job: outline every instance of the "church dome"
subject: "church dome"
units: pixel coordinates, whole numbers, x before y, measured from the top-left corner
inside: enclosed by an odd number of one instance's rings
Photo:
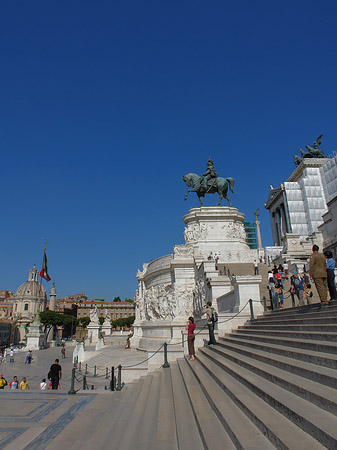
[[[39,297],[42,299],[46,298],[46,292],[45,288],[41,285],[41,292],[40,289],[40,284],[38,280],[38,271],[35,266],[29,272],[29,276],[27,281],[20,286],[17,290],[15,296],[17,300],[21,300],[25,299],[29,300],[38,299]]]

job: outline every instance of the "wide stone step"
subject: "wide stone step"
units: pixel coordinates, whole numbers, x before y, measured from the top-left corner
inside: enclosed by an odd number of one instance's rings
[[[114,437],[114,442],[117,446],[120,438],[127,429],[129,418],[132,412],[135,402],[144,383],[144,379],[140,379],[137,383],[128,385],[119,392],[107,393],[111,398],[107,405],[101,399],[103,395],[96,395],[95,400],[90,403],[90,410],[95,412],[84,416],[82,414],[74,419],[69,427],[69,431],[64,431],[61,435],[60,439],[55,442],[56,447],[55,450],[62,448],[66,448],[70,450],[83,450],[84,445],[88,448],[99,448],[97,445],[99,435],[99,445],[103,448],[108,448],[112,434]],[[97,402],[97,408],[94,407]]]
[[[266,379],[288,390],[333,414],[337,415],[337,391],[335,387],[337,384],[337,375],[333,369],[325,369],[319,366],[295,361],[288,358],[280,357],[271,358],[268,353],[263,351],[246,349],[238,345],[229,343],[225,343],[209,348],[214,352],[248,369]],[[328,377],[324,372],[325,370],[330,371],[333,377]],[[317,366],[318,371],[310,371],[311,366],[315,369]],[[294,362],[289,365],[289,360]]]
[[[310,317],[309,315],[301,316],[292,316],[289,318],[285,318],[279,319],[271,317],[267,319],[263,320],[258,320],[253,322],[249,322],[246,324],[257,325],[289,325],[311,325],[309,324],[316,325],[337,325],[337,314],[333,317],[330,316],[326,317],[322,317],[318,315],[315,317]]]
[[[265,315],[256,317],[258,322],[263,322],[276,321],[282,323],[289,320],[296,319],[319,318],[337,318],[337,310],[332,311],[328,308],[323,308],[319,311],[312,312],[292,313],[292,309],[290,309],[288,314],[279,314],[266,313]]]
[[[227,450],[235,450],[235,447],[228,434],[219,420],[215,412],[209,403],[197,380],[193,375],[187,363],[184,359],[178,360],[178,365],[181,372],[185,387],[189,397],[190,403],[192,407],[205,448],[212,449],[217,449],[224,448]]]
[[[213,410],[215,411],[220,421],[230,437],[236,448],[242,449],[259,450],[270,450],[276,448],[266,437],[250,420],[243,412],[230,398],[219,385],[210,375],[202,365],[195,361],[188,364],[197,380]]]
[[[337,325],[325,324],[316,324],[318,325],[308,324],[301,325],[297,324],[292,324],[270,325],[265,323],[261,324],[257,322],[255,324],[254,322],[237,328],[242,329],[243,327],[246,329],[257,329],[261,328],[267,330],[280,330],[309,331],[320,332],[337,333]]]
[[[315,439],[301,429],[257,395],[248,387],[230,374],[230,370],[224,371],[221,365],[217,364],[213,358],[209,358],[207,351],[199,349],[196,356],[196,360],[201,363],[203,367],[233,401],[257,427],[274,445],[276,449],[289,450],[323,450],[324,447]],[[227,362],[232,368],[233,375],[238,371],[245,370],[231,362]],[[263,380],[264,384],[267,381]]]
[[[157,425],[159,407],[160,395],[161,376],[162,372],[157,370],[152,376],[152,381],[150,389],[147,396],[145,406],[141,412],[141,416],[138,422],[138,427],[134,427],[134,433],[128,431],[123,438],[119,446],[119,450],[128,450],[133,447],[136,442],[137,449],[141,450],[156,449]]]
[[[150,394],[153,377],[152,375],[148,375],[145,379],[143,387],[134,403],[132,411],[128,419],[128,428],[127,433],[121,433],[118,430],[118,437],[121,439],[118,445],[114,444],[115,448],[120,450],[123,449],[127,449],[132,447],[132,442],[136,442],[133,440],[139,431],[144,412],[146,408],[147,401]]]
[[[161,370],[161,378],[159,398],[159,405],[156,438],[156,450],[178,450],[179,446],[178,444],[175,420],[174,405],[172,391],[172,386],[171,371],[167,368]]]
[[[288,337],[300,339],[317,340],[337,342],[337,334],[334,332],[327,332],[301,331],[292,331],[288,330],[286,331],[265,329],[250,327],[251,328],[243,328],[236,331],[236,333],[262,335],[269,335],[283,337]]]
[[[172,388],[174,408],[176,431],[180,449],[193,450],[204,450],[204,446],[199,431],[190,402],[182,377],[181,373],[176,362],[170,363],[170,368],[172,383]]]
[[[227,336],[218,339],[218,344],[222,345],[224,343],[231,343],[246,347],[264,351],[278,355],[280,355],[317,365],[333,369],[337,369],[337,356],[333,355],[330,353],[325,353],[317,351],[302,349],[298,350],[288,346],[287,347],[285,342],[284,345],[279,345],[281,344],[278,339],[274,339],[275,344],[266,342],[260,342],[256,340],[249,341],[240,339],[231,335],[225,335]]]
[[[208,349],[198,350],[221,367],[225,371],[236,378],[242,384],[248,388],[264,401],[266,406],[271,406],[285,417],[293,422],[303,431],[311,436],[325,446],[332,450],[337,448],[337,437],[336,416],[330,413],[286,390],[265,379],[260,376],[241,366],[220,356],[213,351]]]
[[[291,338],[280,336],[274,336],[269,333],[265,335],[260,335],[256,333],[252,334],[234,331],[231,333],[226,334],[226,337],[233,337],[236,339],[240,339],[244,341],[257,341],[265,343],[280,343],[280,345],[301,349],[312,350],[318,352],[337,354],[337,343],[329,341],[317,340],[311,340],[295,338],[291,337]]]
[[[311,312],[315,312],[336,311],[337,309],[337,301],[331,301],[329,305],[325,305],[320,303],[314,303],[309,305],[290,307],[292,308],[282,308],[265,313],[265,315],[272,316],[281,316],[289,314],[289,313],[294,314],[302,314]],[[264,316],[258,316],[259,318]]]

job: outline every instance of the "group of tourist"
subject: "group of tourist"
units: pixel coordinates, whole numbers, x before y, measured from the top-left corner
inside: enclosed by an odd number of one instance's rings
[[[9,389],[14,390],[20,389],[23,390],[29,389],[29,384],[26,378],[27,377],[23,377],[21,382],[19,383],[18,377],[16,376],[14,376],[12,381],[9,384]],[[8,384],[6,379],[4,378],[2,374],[0,374],[0,389],[4,389]]]
[[[12,346],[8,348],[2,348],[0,352],[0,363],[4,362],[8,362],[11,364],[15,363],[14,362],[14,346]]]
[[[39,385],[39,390],[45,390],[50,389],[55,390],[60,389],[60,380],[62,377],[62,368],[57,358],[51,366],[48,375],[49,384],[44,377]],[[19,382],[18,377],[14,376],[12,381],[8,384],[6,378],[0,373],[0,389],[4,389],[8,385],[10,390],[16,390],[20,389],[25,390],[30,389],[30,387],[26,377],[23,377],[21,382]],[[27,362],[27,355],[26,360]]]
[[[331,300],[337,299],[337,293],[335,281],[335,263],[331,251],[325,251],[324,254],[320,253],[318,245],[314,245],[312,254],[310,260],[310,272],[309,276],[305,271],[301,277],[296,269],[294,270],[290,278],[290,293],[292,300],[292,307],[296,306],[296,296],[300,307],[310,303],[313,296],[311,280],[315,284],[321,303],[326,305]],[[272,270],[268,272],[268,286],[271,305],[272,310],[276,307],[277,303],[279,307],[283,307],[284,301],[285,280],[288,280],[289,267],[287,263],[277,266],[275,264]],[[330,299],[328,302],[327,295],[328,289],[330,294]]]
[[[210,261],[215,261],[218,265],[218,263],[220,259],[220,251],[218,255],[216,252],[213,256],[213,252],[210,252],[207,259]]]

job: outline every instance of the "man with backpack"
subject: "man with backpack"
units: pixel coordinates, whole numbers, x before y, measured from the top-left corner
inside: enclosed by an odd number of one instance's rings
[[[214,326],[216,321],[217,323],[217,314],[213,307],[212,309],[212,304],[211,302],[207,302],[202,311],[202,314],[206,314],[207,316],[207,322],[209,333],[209,340],[208,345],[215,345],[216,343],[215,337],[214,334]]]
[[[304,280],[301,276],[300,278],[299,275],[297,271],[294,271],[293,274],[291,282],[291,293],[297,296],[299,303],[300,306],[304,306],[304,293],[305,285]]]

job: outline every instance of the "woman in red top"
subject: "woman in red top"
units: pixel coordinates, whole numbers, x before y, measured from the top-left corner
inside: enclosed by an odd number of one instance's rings
[[[194,318],[192,316],[188,318],[188,322],[187,323],[186,328],[188,331],[188,348],[190,359],[190,360],[194,360],[195,351],[194,348],[194,342],[195,338],[194,331],[196,326],[194,322]]]

